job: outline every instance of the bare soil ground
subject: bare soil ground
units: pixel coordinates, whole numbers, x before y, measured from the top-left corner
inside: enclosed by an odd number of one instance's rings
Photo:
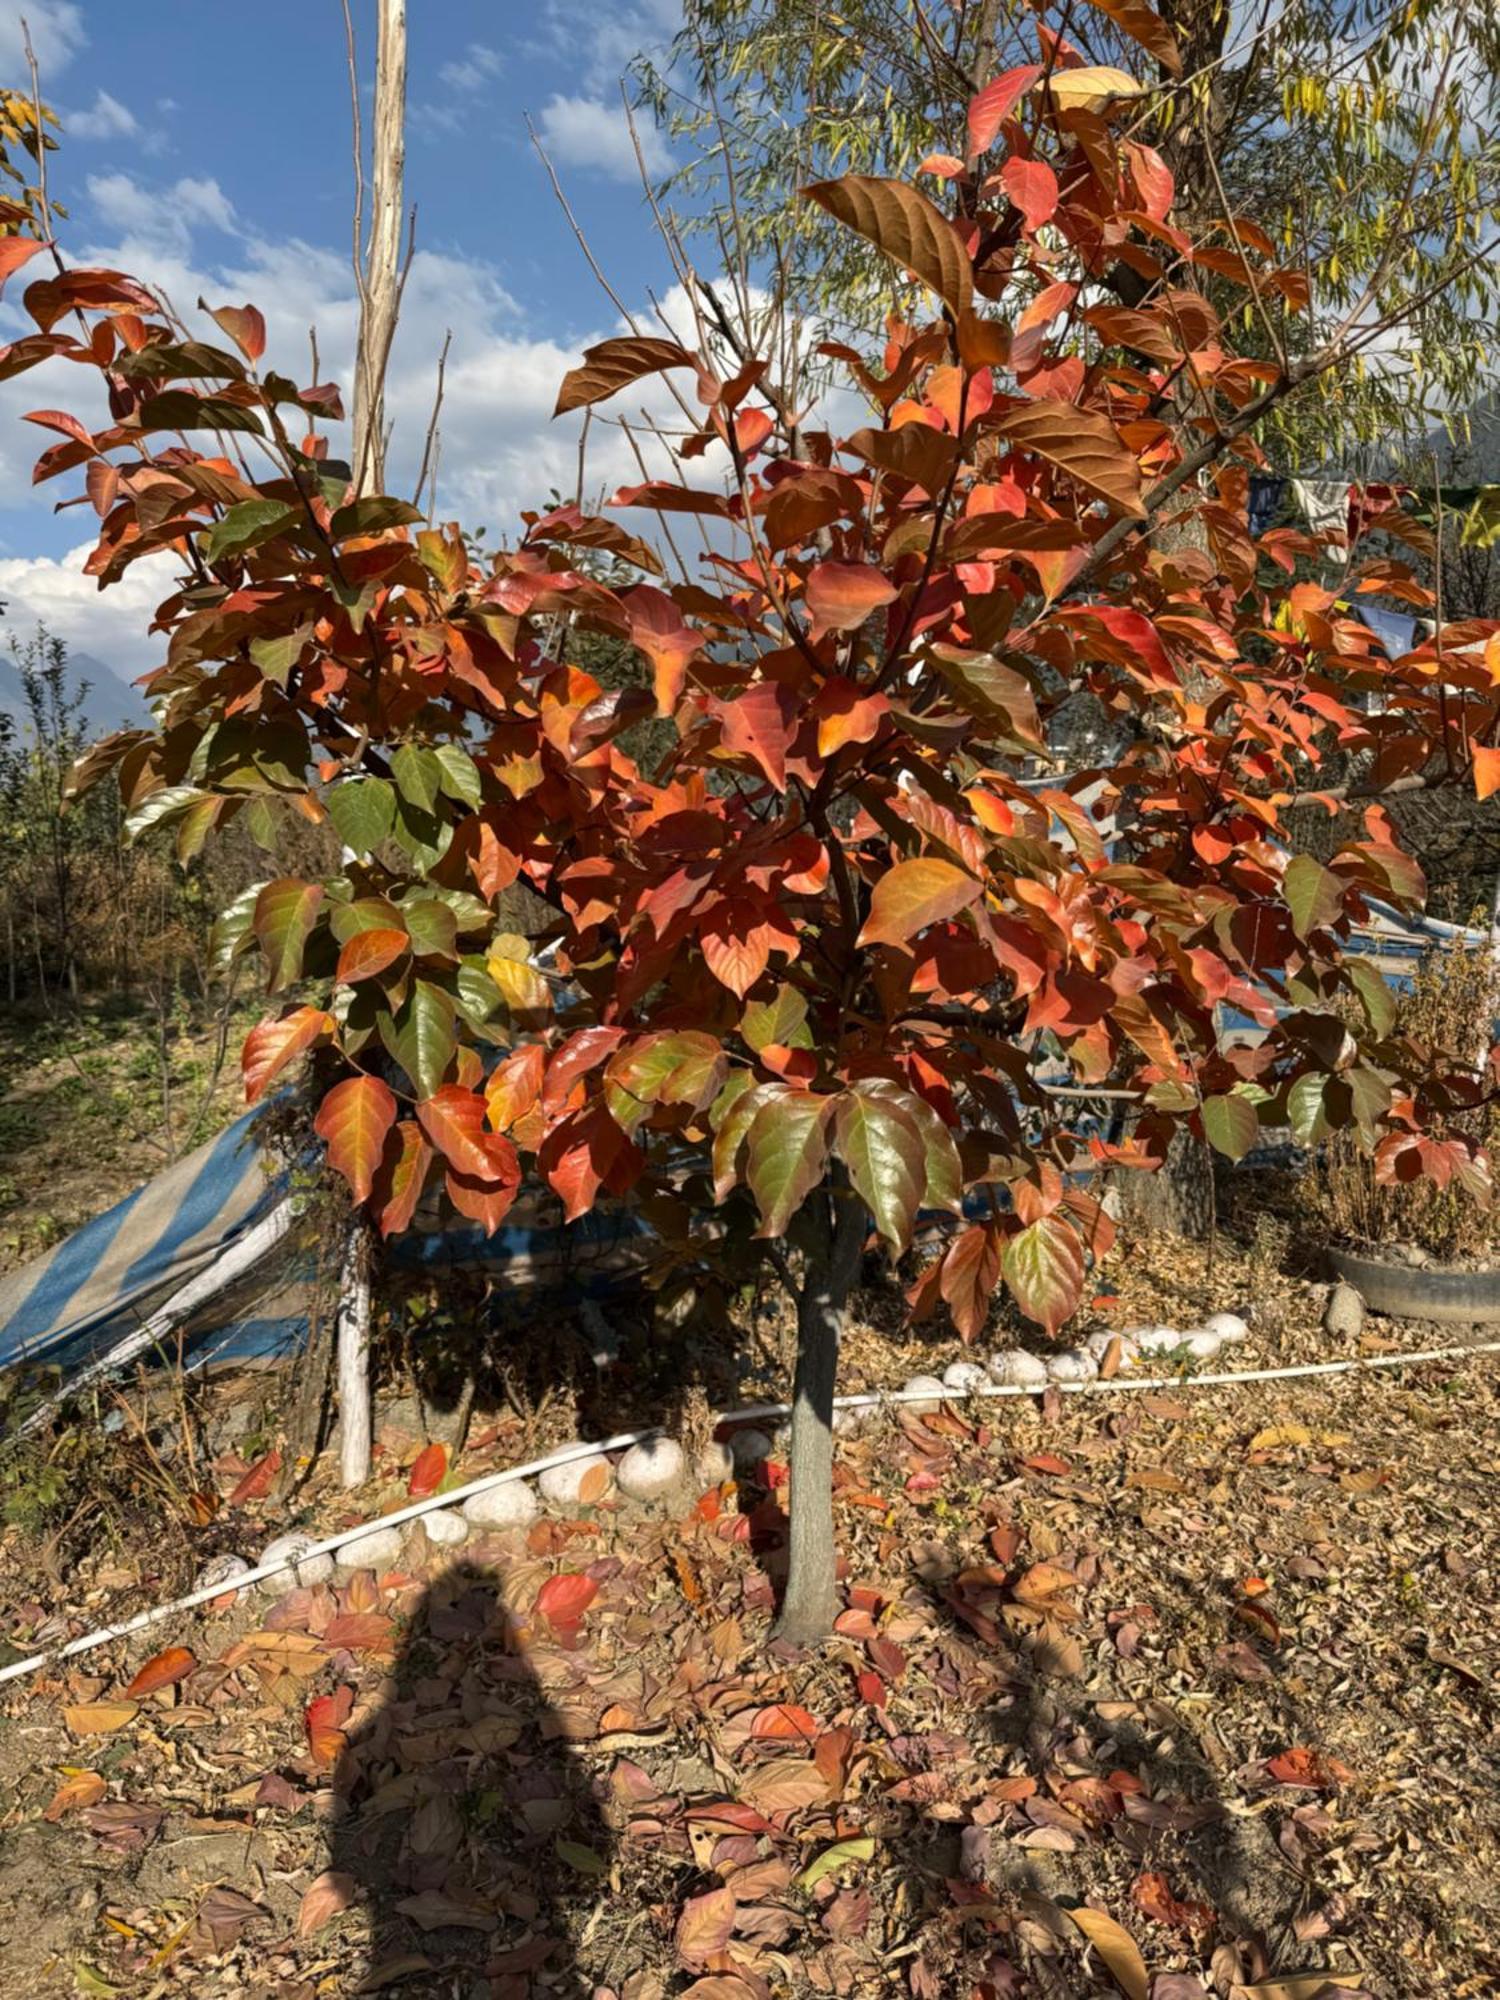
[[[837,1514],[846,1606],[827,1649],[796,1657],[767,1644],[783,1524],[784,1468],[655,1514],[614,1501],[448,1552],[416,1545],[398,1571],[224,1605],[0,1691],[0,1972],[16,1994],[559,1995],[756,2000],[809,1995],[1032,1996],[1472,1996],[1500,1991],[1500,1850],[1496,1813],[1497,1378],[1493,1358],[1406,1371],[888,1415],[839,1441]],[[48,1580],[12,1534],[6,1637],[24,1647],[164,1595],[208,1548],[254,1548],[286,1524],[326,1528],[357,1511],[316,1478],[292,1498],[250,1499],[132,1553],[117,1539]],[[1210,1302],[1256,1304],[1256,1333],[1234,1366],[1330,1358],[1316,1289],[1269,1269],[1261,1251],[1224,1244],[1211,1282],[1199,1254],[1152,1242],[1110,1270],[1112,1319],[1189,1318]],[[559,1442],[602,1395],[581,1361],[572,1394],[478,1415],[454,1481]],[[874,1292],[846,1346],[845,1386],[886,1385],[957,1355],[954,1343],[899,1332],[892,1294]],[[754,1393],[785,1361],[785,1322],[768,1310],[697,1370],[715,1403]],[[424,1436],[409,1406],[386,1417],[380,1477],[357,1512],[397,1505]],[[201,1474],[226,1496],[266,1437],[247,1427]],[[1361,1351],[1439,1344],[1430,1327],[1374,1324]],[[531,1328],[553,1361],[572,1352],[555,1317]]]

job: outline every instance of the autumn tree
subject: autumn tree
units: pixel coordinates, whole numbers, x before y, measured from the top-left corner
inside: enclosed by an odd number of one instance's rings
[[[352,1195],[387,1235],[407,1228],[427,1191],[493,1231],[530,1172],[578,1219],[605,1193],[638,1203],[668,1259],[767,1258],[797,1303],[789,1572],[779,1631],[799,1643],[824,1635],[837,1608],[829,1466],[838,1335],[866,1245],[904,1253],[924,1212],[948,1230],[911,1297],[976,1339],[1000,1290],[1051,1337],[1073,1316],[1114,1233],[1091,1177],[1108,1166],[1151,1170],[1181,1128],[1239,1159],[1264,1125],[1357,1130],[1387,1174],[1488,1187],[1483,1149],[1444,1126],[1445,1109],[1484,1097],[1488,1074],[1401,1039],[1380,977],[1344,945],[1375,899],[1413,908],[1424,889],[1377,796],[1392,784],[1484,782],[1500,752],[1500,649],[1492,625],[1452,624],[1397,666],[1296,565],[1315,545],[1290,529],[1251,539],[1244,507],[1258,424],[1383,334],[1376,306],[1280,360],[1239,357],[1195,275],[1223,264],[1173,224],[1171,171],[1131,127],[1130,97],[1039,19],[1031,60],[988,78],[974,105],[956,217],[907,183],[856,174],[810,186],[806,199],[908,274],[925,303],[875,346],[832,345],[868,416],[838,435],[778,403],[766,362],[644,336],[605,341],[562,384],[560,415],[668,374],[698,415],[682,464],[719,447],[731,470],[726,491],[674,478],[623,491],[602,518],[569,504],[526,515],[514,545],[488,558],[399,499],[357,492],[329,437],[339,396],[270,369],[254,307],[218,307],[215,337],[188,337],[137,279],[73,270],[29,284],[22,303],[36,329],[0,352],[0,374],[56,356],[106,373],[112,416],[98,431],[51,409],[41,479],[81,472],[101,528],[88,568],[106,584],[148,553],[174,554],[182,580],[158,611],[157,729],[124,733],[86,759],[192,852],[244,814],[266,830],[330,817],[350,858],[335,875],[278,874],[228,918],[229,948],[260,959],[272,1005],[243,1052],[252,1101],[309,1054],[315,1126]],[[1319,766],[1333,752],[1364,751],[1360,835],[1322,863],[1286,856],[1283,814],[1319,791]],[[713,530],[699,579],[667,588],[657,547],[626,523],[698,514]],[[1083,693],[1123,724],[1124,749],[1067,761],[1055,751],[1057,717]],[[1266,238],[1238,235],[1243,290],[1298,310],[1307,292]],[[1143,1113],[1124,1146],[1090,1136],[1063,1084],[1131,1093]],[[605,690],[569,653],[580,628],[630,644],[650,683]],[[551,912],[541,941],[515,935],[496,910],[520,882]],[[1149,284],[1141,305],[1121,307],[1096,282],[1124,256]],[[644,770],[620,739],[648,714],[670,734]],[[1259,1024],[1254,1043],[1220,1040],[1223,1003]],[[1188,516],[1198,532],[1173,550],[1154,531]],[[1388,555],[1380,587],[1423,594]]]

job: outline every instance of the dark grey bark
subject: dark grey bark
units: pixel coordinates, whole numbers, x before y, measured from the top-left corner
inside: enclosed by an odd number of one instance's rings
[[[857,1278],[869,1221],[863,1204],[848,1186],[824,1186],[813,1198],[803,1219],[804,1273],[798,1295],[798,1349],[791,1422],[789,1563],[786,1590],[774,1637],[799,1645],[813,1645],[828,1637],[837,1613],[836,1559],[832,1506],[832,1419],[839,1346],[850,1293]]]

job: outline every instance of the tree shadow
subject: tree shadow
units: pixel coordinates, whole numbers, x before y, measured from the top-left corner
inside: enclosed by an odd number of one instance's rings
[[[598,1795],[567,1743],[565,1720],[514,1643],[515,1625],[496,1572],[458,1566],[430,1582],[410,1615],[392,1671],[372,1710],[353,1721],[335,1772],[331,1869],[349,1877],[368,1916],[370,1983],[405,1959],[425,1995],[487,1993],[508,2000],[530,1995],[581,2000],[596,1988],[578,1967],[577,1944],[603,1913],[613,1846]]]

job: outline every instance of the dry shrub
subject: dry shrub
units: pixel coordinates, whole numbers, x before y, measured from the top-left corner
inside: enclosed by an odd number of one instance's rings
[[[1374,1161],[1353,1129],[1336,1133],[1323,1143],[1300,1183],[1299,1194],[1307,1212],[1331,1238],[1379,1250],[1394,1244],[1413,1245],[1439,1261],[1487,1260],[1500,1248],[1500,1210],[1479,1200],[1455,1181],[1440,1189],[1432,1180],[1384,1185],[1376,1179]],[[1482,1064],[1493,1037],[1492,1024],[1500,1013],[1500,958],[1493,944],[1469,950],[1456,944],[1427,954],[1408,993],[1398,996],[1396,1031],[1433,1053],[1439,1070],[1445,1055],[1458,1065]],[[1465,1133],[1487,1147],[1492,1163],[1500,1157],[1500,1106],[1492,1104],[1448,1118],[1446,1130]]]

